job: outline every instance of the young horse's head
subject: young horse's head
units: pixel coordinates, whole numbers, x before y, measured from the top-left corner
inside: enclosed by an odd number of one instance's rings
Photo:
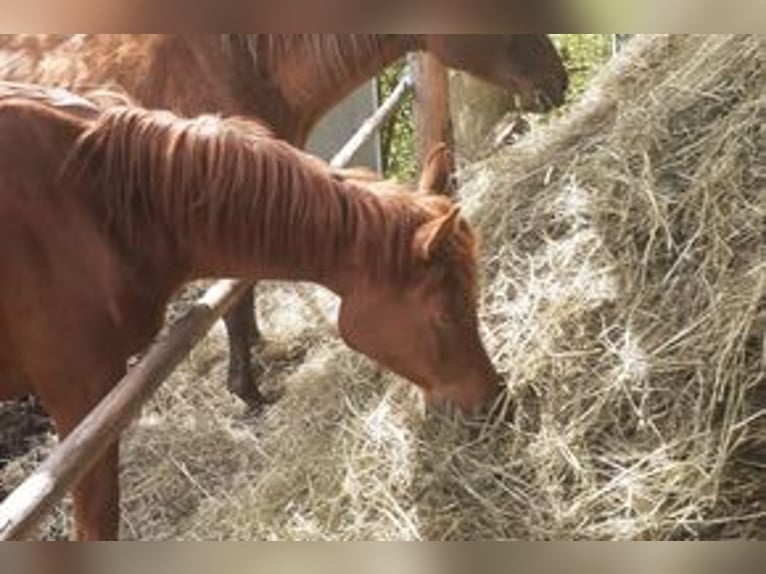
[[[379,184],[378,192],[384,198],[389,192],[394,200],[417,204],[423,214],[408,237],[407,272],[397,281],[374,278],[356,285],[343,295],[339,323],[340,334],[348,345],[414,382],[424,390],[430,403],[449,402],[466,412],[473,412],[487,406],[497,396],[500,380],[480,339],[477,312],[477,252],[476,239],[470,226],[460,215],[458,207],[440,195],[448,179],[447,164],[440,150],[431,156],[422,177],[419,193],[404,196],[399,192],[386,190],[386,183]],[[361,174],[356,181],[375,192],[377,187]]]
[[[186,280],[212,276],[316,282],[334,290],[341,298],[339,332],[348,345],[422,387],[432,402],[447,401],[469,412],[487,405],[499,391],[499,378],[480,340],[477,313],[477,245],[473,231],[450,200],[437,194],[450,182],[444,148],[429,156],[418,193],[373,178],[366,172],[332,170],[326,164],[272,137],[262,125],[242,120],[222,120],[215,118],[179,119],[171,114],[118,107],[104,112],[80,138],[74,159],[92,186],[92,207],[122,250],[134,257],[159,257],[158,268],[170,267],[166,259],[175,259],[179,274]]]
[[[467,71],[489,82],[511,90],[520,95],[524,108],[546,110],[563,104],[568,86],[568,77],[564,64],[551,39],[545,34],[442,34],[424,36],[425,48],[437,56],[447,66]]]

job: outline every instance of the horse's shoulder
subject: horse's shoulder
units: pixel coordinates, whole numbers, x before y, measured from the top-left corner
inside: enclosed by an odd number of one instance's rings
[[[0,135],[13,144],[13,138],[22,133],[29,135],[37,135],[57,133],[64,135],[75,136],[88,124],[87,120],[79,115],[69,110],[48,104],[44,102],[23,98],[12,98],[0,101]],[[25,137],[22,141],[29,139]]]

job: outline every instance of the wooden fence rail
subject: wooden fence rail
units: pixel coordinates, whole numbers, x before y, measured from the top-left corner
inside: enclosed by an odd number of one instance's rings
[[[153,345],[138,365],[134,367],[68,437],[61,442],[43,464],[0,504],[0,541],[19,540],[29,537],[44,518],[75,484],[79,481],[140,412],[141,408],[214,325],[251,286],[248,282],[225,280],[216,283],[182,319],[172,326],[167,334]],[[332,161],[333,167],[344,167],[400,105],[412,85],[409,76],[405,76],[392,94]]]

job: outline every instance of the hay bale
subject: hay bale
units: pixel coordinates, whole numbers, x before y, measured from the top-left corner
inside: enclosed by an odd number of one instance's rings
[[[225,365],[225,343],[214,338],[196,352],[128,436],[124,450],[125,536],[138,538],[339,540],[360,539],[650,539],[764,537],[766,364],[764,334],[766,319],[766,204],[763,133],[764,97],[763,38],[750,35],[641,36],[595,82],[583,102],[542,132],[468,171],[465,195],[471,217],[483,232],[487,262],[484,313],[487,341],[500,370],[508,372],[509,394],[500,408],[515,413],[513,421],[470,422],[426,416],[418,392],[313,329],[302,335],[305,361],[270,374],[285,385],[285,397],[261,419],[246,418],[220,389]]]
[[[509,456],[527,457],[525,494],[533,500],[532,509],[544,510],[544,520],[529,532],[533,537],[662,538],[754,535],[762,532],[764,478],[757,468],[763,461],[762,399],[764,381],[764,315],[766,308],[766,201],[763,134],[764,102],[763,37],[754,36],[644,36],[606,70],[572,112],[536,138],[473,169],[467,190],[472,216],[484,232],[490,267],[487,309],[492,346],[501,365],[508,369],[518,416],[517,432],[528,435],[523,451],[503,450],[500,436],[495,446]],[[510,531],[496,527],[490,531],[501,536]]]
[[[488,267],[484,313],[487,340],[500,369],[509,373],[509,396],[503,407],[516,413],[514,422],[473,423],[426,417],[417,392],[345,349],[333,339],[312,340],[305,363],[286,375],[286,397],[248,430],[191,433],[189,423],[168,448],[180,466],[218,449],[211,465],[201,460],[194,474],[170,473],[197,497],[184,517],[172,525],[145,523],[140,536],[203,539],[649,539],[763,536],[765,476],[755,459],[764,455],[764,335],[766,285],[763,114],[763,39],[754,35],[641,37],[601,75],[580,105],[536,137],[470,169],[465,194],[472,218],[483,230]],[[174,427],[172,406],[163,416]],[[212,391],[206,401],[223,400]]]

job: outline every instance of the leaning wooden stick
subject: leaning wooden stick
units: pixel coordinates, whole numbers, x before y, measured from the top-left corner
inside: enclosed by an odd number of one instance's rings
[[[153,346],[138,365],[132,369],[112,391],[53,452],[45,462],[16,490],[0,504],[0,541],[21,540],[31,535],[42,520],[50,511],[119,437],[139,413],[144,404],[220,318],[230,310],[251,285],[241,281],[226,280],[216,283],[194,307],[170,329],[169,333]],[[379,110],[364,124],[332,162],[334,167],[344,167],[399,105],[410,87],[409,79],[405,77]]]
[[[362,126],[330,162],[333,167],[339,168],[346,167],[361,148],[369,141],[382,125],[398,108],[413,85],[410,74],[406,74],[402,78],[396,88],[380,107]]]

